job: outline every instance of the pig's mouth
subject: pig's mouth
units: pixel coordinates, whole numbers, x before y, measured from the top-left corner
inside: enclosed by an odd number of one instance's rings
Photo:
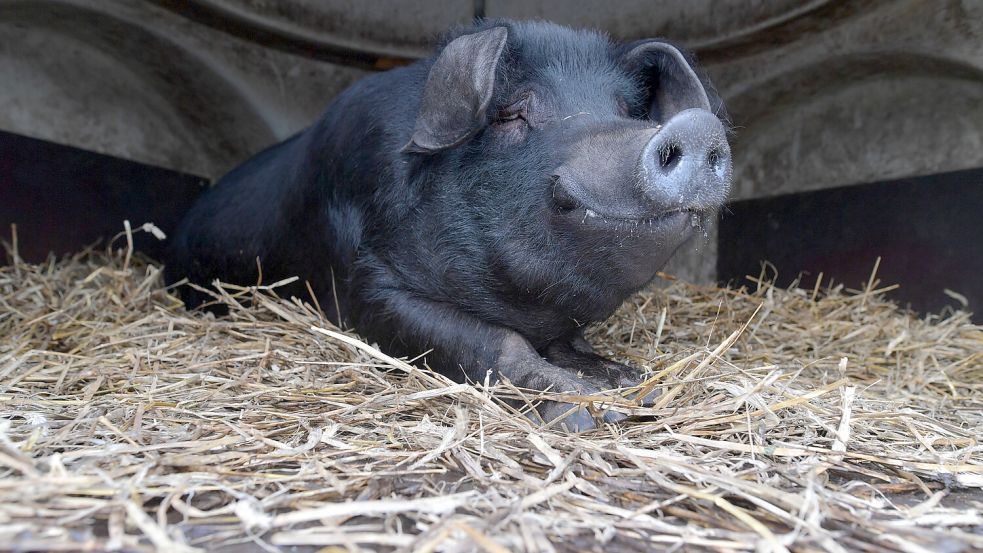
[[[655,216],[645,217],[622,217],[606,215],[601,214],[589,208],[583,208],[584,220],[597,218],[605,221],[625,223],[642,224],[651,224],[663,221],[667,219],[682,216],[690,216],[699,217],[699,211],[695,208],[688,208],[672,209]]]
[[[649,229],[654,232],[663,232],[671,230],[682,231],[689,227],[696,228],[704,226],[713,210],[704,205],[682,203],[683,205],[658,211],[651,208],[655,206],[626,208],[619,213],[612,213],[605,209],[588,207],[591,203],[576,197],[563,187],[557,186],[558,179],[554,179],[552,197],[555,211],[563,220],[593,227],[602,227],[614,230],[644,230]]]
[[[654,215],[639,217],[608,215],[580,205],[580,207],[564,212],[566,218],[584,225],[605,227],[610,229],[643,232],[650,230],[654,232],[664,232],[669,230],[682,231],[704,227],[710,213],[703,207],[684,207],[670,209]]]

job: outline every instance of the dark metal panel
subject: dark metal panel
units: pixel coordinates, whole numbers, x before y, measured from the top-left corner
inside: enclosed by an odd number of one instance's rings
[[[11,238],[11,223],[17,224],[19,253],[24,260],[40,262],[51,252],[61,255],[78,251],[97,241],[110,238],[123,230],[124,220],[129,220],[134,227],[150,221],[167,233],[173,230],[208,181],[199,177],[10,133],[0,132],[0,237],[9,242]],[[136,248],[158,259],[164,244],[146,233],[136,233],[135,238]]]
[[[977,321],[983,320],[983,168],[942,174],[735,202],[723,218],[719,232],[718,277],[722,282],[747,283],[745,275],[759,275],[762,260],[770,261],[778,270],[778,286],[786,286],[803,271],[802,287],[812,287],[820,271],[825,283],[832,279],[855,289],[866,283],[878,257],[882,258],[877,275],[883,284],[901,284],[890,296],[920,312],[935,312],[947,305],[960,305],[942,291],[947,288],[966,297]]]

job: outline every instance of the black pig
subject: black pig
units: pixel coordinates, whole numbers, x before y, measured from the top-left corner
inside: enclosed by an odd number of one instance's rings
[[[646,285],[670,256],[715,214],[729,190],[731,166],[721,102],[684,53],[666,42],[652,39],[617,45],[603,35],[544,22],[483,21],[450,36],[432,58],[363,79],[338,96],[316,123],[293,137],[262,152],[227,174],[197,202],[177,231],[166,263],[168,281],[256,283],[258,257],[265,283],[295,275],[301,279],[288,293],[306,297],[305,280],[334,320],[349,325],[391,354],[413,356],[430,349],[426,364],[458,380],[484,381],[487,370],[524,388],[588,394],[639,383],[637,370],[597,356],[581,336],[584,325],[606,319],[628,296]],[[595,426],[588,409],[546,402],[538,410],[546,421],[572,410],[563,423],[577,431]],[[186,302],[191,307],[208,298],[189,287],[181,288]]]

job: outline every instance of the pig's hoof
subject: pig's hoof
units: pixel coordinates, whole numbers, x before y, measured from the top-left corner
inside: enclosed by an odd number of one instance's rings
[[[597,424],[593,416],[587,408],[573,404],[552,401],[548,401],[539,405],[538,410],[540,416],[550,427],[562,428],[571,432],[582,432],[596,428]]]
[[[586,408],[581,407],[561,420],[558,425],[570,432],[581,432],[594,429],[597,426],[594,418]]]
[[[657,400],[661,395],[661,391],[657,389],[652,390],[639,399],[640,389],[627,394],[628,399],[636,401],[643,407],[650,407],[654,405]]]
[[[609,423],[616,423],[624,420],[628,418],[626,414],[614,411],[606,411],[603,415],[604,422]]]
[[[638,369],[627,365],[609,360],[593,352],[589,344],[580,337],[569,340],[557,340],[550,344],[544,352],[548,361],[552,364],[563,368],[571,373],[580,375],[597,390],[616,389],[624,390],[628,399],[637,400],[639,391],[638,386],[644,381]],[[644,406],[651,406],[659,396],[659,391],[653,390],[645,394],[639,403]]]
[[[605,360],[603,365],[603,369],[606,374],[608,383],[613,387],[623,390],[624,397],[632,401],[636,401],[642,406],[647,407],[652,406],[661,395],[661,391],[657,388],[648,391],[641,399],[638,395],[642,392],[641,385],[646,381],[637,369],[623,364]]]
[[[567,403],[555,402],[546,402],[539,407],[540,416],[551,426],[563,428],[571,432],[581,432],[597,428],[598,421],[588,408]],[[627,415],[614,411],[606,411],[600,414],[600,419],[606,423],[616,423],[626,419]]]

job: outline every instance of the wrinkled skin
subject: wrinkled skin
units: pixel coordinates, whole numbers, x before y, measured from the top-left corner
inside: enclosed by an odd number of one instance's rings
[[[583,326],[606,319],[629,295],[646,285],[670,256],[715,215],[730,186],[730,160],[720,101],[686,56],[669,44],[655,40],[618,45],[601,35],[538,22],[485,21],[450,35],[433,58],[363,79],[341,94],[313,126],[253,157],[221,179],[190,211],[171,244],[166,274],[169,281],[257,283],[257,257],[266,283],[297,275],[301,281],[279,292],[307,298],[306,280],[331,319],[357,330],[390,354],[412,356],[431,350],[424,362],[457,380],[484,381],[488,370],[522,388],[591,394],[638,384],[638,370],[598,357],[582,337]],[[597,422],[585,407],[546,401],[537,410],[546,421],[573,410],[562,422],[573,431],[592,428]],[[189,287],[181,287],[187,305],[196,306],[209,298]]]

